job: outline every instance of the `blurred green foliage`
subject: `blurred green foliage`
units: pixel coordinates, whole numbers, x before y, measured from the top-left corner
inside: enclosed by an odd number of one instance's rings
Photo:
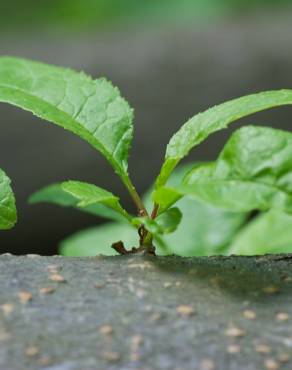
[[[116,22],[123,21],[128,21],[140,23],[155,21],[162,22],[187,20],[196,19],[206,19],[206,17],[234,14],[240,14],[258,9],[261,11],[267,8],[280,8],[290,4],[292,0],[180,0],[71,0],[43,0],[39,2],[32,0],[1,0],[0,9],[0,28],[4,28],[31,27],[35,26],[54,27],[68,27],[72,29],[84,29],[98,26],[111,25]]]

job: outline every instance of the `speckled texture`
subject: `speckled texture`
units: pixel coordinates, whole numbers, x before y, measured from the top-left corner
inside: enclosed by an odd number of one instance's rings
[[[141,256],[81,258],[47,257],[29,256],[18,257],[3,255],[0,259],[0,357],[0,370],[24,370],[28,369],[65,370],[133,369],[140,370],[166,369],[177,370],[247,370],[274,369],[292,369],[292,256],[185,258],[172,257],[160,258],[146,258]],[[39,288],[52,287],[56,290],[49,294],[40,293]],[[25,304],[19,299],[18,292],[27,292],[22,299],[29,301]],[[57,281],[61,274],[67,282],[50,281],[50,276]]]

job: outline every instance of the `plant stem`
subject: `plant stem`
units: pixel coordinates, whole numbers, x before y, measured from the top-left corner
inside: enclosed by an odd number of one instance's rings
[[[149,217],[149,215],[143,202],[141,198],[137,192],[131,180],[128,176],[124,177],[123,178],[123,182],[128,190],[128,191],[138,210],[138,216],[142,217],[145,216]],[[148,254],[155,255],[155,247],[152,246],[153,236],[149,231],[145,229],[144,225],[141,225],[143,226],[139,229],[140,243],[140,248],[142,247]],[[158,206],[157,204],[157,208],[156,213],[158,210]]]
[[[159,206],[156,202],[154,205],[154,207],[151,214],[151,219],[155,219],[157,216],[159,208]]]
[[[138,216],[148,216],[148,213],[145,207],[130,178],[128,177],[123,177],[123,182],[125,185],[130,195],[138,210]]]

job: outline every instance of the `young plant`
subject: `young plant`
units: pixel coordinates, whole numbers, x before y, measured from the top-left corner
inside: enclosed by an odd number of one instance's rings
[[[4,230],[11,229],[15,224],[17,220],[17,215],[14,196],[13,192],[11,188],[11,182],[10,180],[3,170],[0,169],[0,230]]]
[[[39,117],[56,124],[72,132],[85,140],[107,159],[127,189],[137,208],[137,215],[131,215],[121,205],[117,196],[95,185],[77,181],[69,181],[49,186],[32,196],[31,202],[47,201],[66,206],[72,206],[99,216],[103,216],[118,222],[124,221],[137,230],[139,245],[131,250],[127,250],[121,241],[113,244],[115,250],[123,254],[140,251],[155,255],[154,239],[161,250],[168,253],[164,237],[176,230],[182,219],[182,212],[175,204],[180,205],[181,199],[186,196],[235,212],[249,212],[255,210],[266,212],[272,209],[286,215],[292,212],[292,192],[291,133],[265,128],[248,127],[237,131],[231,138],[216,161],[212,163],[197,165],[188,172],[182,181],[171,186],[168,181],[179,162],[196,146],[206,139],[210,134],[225,128],[234,121],[254,113],[277,106],[292,104],[292,90],[271,91],[250,95],[221,104],[191,118],[171,139],[166,151],[165,160],[151,195],[153,206],[148,208],[135,189],[128,172],[128,154],[133,135],[133,111],[128,104],[121,96],[118,89],[104,78],[93,80],[83,73],[26,60],[2,56],[0,60],[0,101],[12,104],[32,112]]]

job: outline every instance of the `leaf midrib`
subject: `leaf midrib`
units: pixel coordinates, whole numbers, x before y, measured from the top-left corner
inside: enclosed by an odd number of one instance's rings
[[[118,162],[116,162],[114,158],[108,151],[100,141],[77,120],[69,115],[68,113],[64,111],[43,99],[33,94],[27,92],[19,88],[14,87],[16,86],[11,86],[10,84],[6,84],[0,83],[0,87],[2,87],[17,91],[27,96],[43,102],[49,106],[53,109],[55,109],[61,113],[68,118],[68,119],[73,121],[81,127],[81,129],[85,131],[87,135],[92,135],[92,136],[97,143],[107,155],[106,156],[107,160],[111,163],[114,162],[114,163],[118,168],[119,172],[122,176],[127,175],[127,174]],[[29,109],[24,109],[30,112],[34,113],[33,111]],[[36,114],[36,116],[40,117],[41,119],[45,119],[41,117]],[[68,131],[72,131],[70,130],[65,128],[67,132]],[[53,123],[55,122],[50,121]]]

